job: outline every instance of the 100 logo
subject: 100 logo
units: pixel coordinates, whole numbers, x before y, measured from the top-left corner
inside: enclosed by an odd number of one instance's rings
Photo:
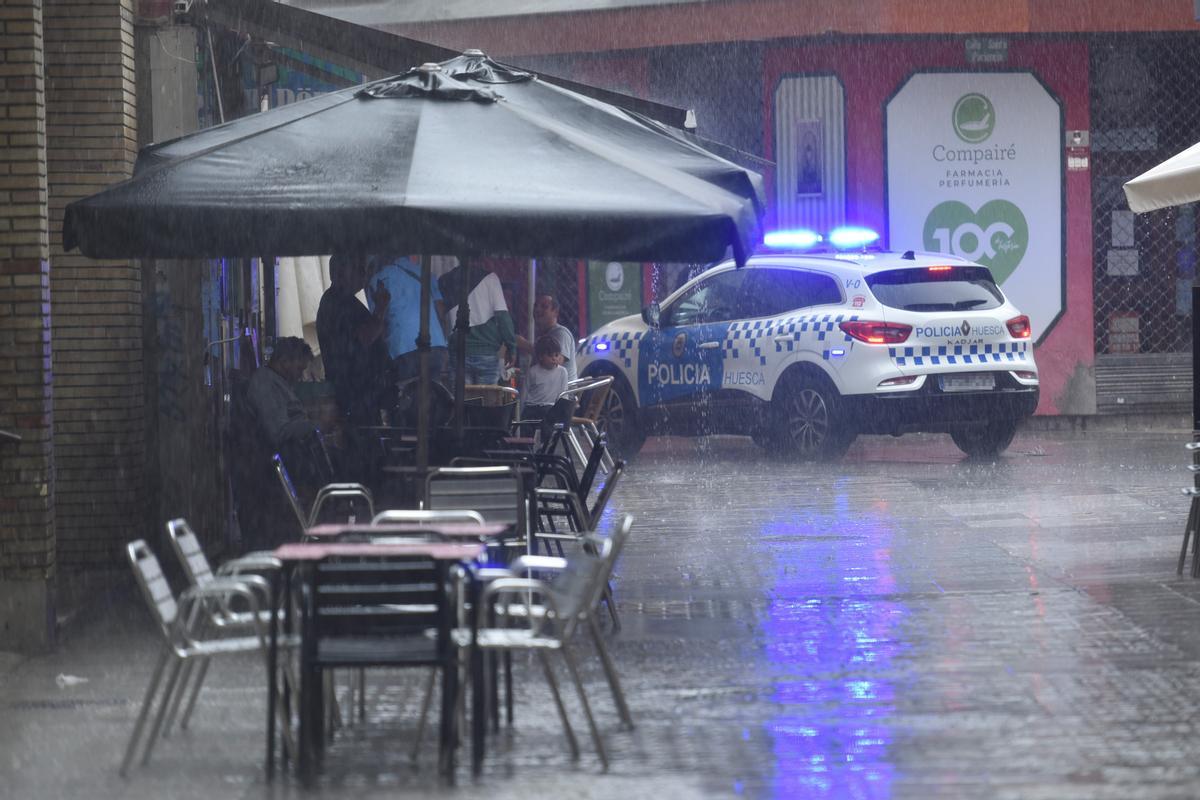
[[[946,201],[935,207],[925,221],[923,233],[924,247],[928,250],[956,255],[989,267],[996,281],[1001,284],[1014,272],[1027,250],[1029,238],[1028,224],[1021,210],[1014,204],[1006,200],[994,200],[986,203],[976,211],[960,201]]]

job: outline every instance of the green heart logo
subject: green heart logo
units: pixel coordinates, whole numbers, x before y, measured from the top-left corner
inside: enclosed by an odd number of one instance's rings
[[[924,247],[928,250],[956,255],[989,267],[998,284],[1003,284],[1019,265],[1027,250],[1029,238],[1027,221],[1019,208],[1008,200],[993,200],[986,203],[976,212],[960,201],[946,201],[936,206],[928,215],[924,225],[923,236]]]

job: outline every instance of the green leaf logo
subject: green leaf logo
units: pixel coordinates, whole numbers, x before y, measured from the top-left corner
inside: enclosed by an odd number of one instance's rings
[[[976,212],[960,201],[946,201],[936,206],[928,215],[924,225],[923,236],[924,247],[928,250],[956,255],[989,267],[997,283],[1003,284],[1019,265],[1028,248],[1029,234],[1026,218],[1016,205],[1006,200],[993,200],[986,203]]]
[[[995,110],[990,100],[982,94],[970,93],[960,98],[954,106],[952,117],[953,126],[956,134],[962,141],[972,144],[977,144],[985,141],[992,135],[995,125]]]

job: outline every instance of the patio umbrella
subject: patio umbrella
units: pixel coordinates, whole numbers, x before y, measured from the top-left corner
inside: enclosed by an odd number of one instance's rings
[[[1130,208],[1136,212],[1143,212],[1200,201],[1200,144],[1196,144],[1125,183],[1124,188]]]
[[[731,253],[741,263],[754,248],[764,201],[760,176],[710,153],[664,125],[551,84],[468,51],[458,58],[238,120],[141,151],[132,178],[67,206],[63,229],[64,246],[96,258],[145,257],[172,258],[312,254],[338,252],[574,257],[620,261],[712,261]]]

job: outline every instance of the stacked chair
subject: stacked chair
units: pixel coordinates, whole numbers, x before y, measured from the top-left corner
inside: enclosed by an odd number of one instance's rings
[[[168,583],[158,560],[145,541],[138,539],[125,548],[137,582],[162,638],[162,649],[148,686],[120,768],[120,774],[125,777],[141,743],[143,749],[141,763],[148,761],[158,738],[167,734],[173,724],[187,690],[193,664],[200,663],[179,725],[187,727],[211,659],[256,652],[267,658],[267,636],[263,618],[263,598],[269,596],[269,587],[262,577],[249,574],[211,574],[204,582],[191,585],[177,598]],[[152,711],[154,715],[149,735],[143,740],[143,734]],[[243,608],[242,617],[233,617],[230,608]],[[205,571],[193,557],[199,574]]]

